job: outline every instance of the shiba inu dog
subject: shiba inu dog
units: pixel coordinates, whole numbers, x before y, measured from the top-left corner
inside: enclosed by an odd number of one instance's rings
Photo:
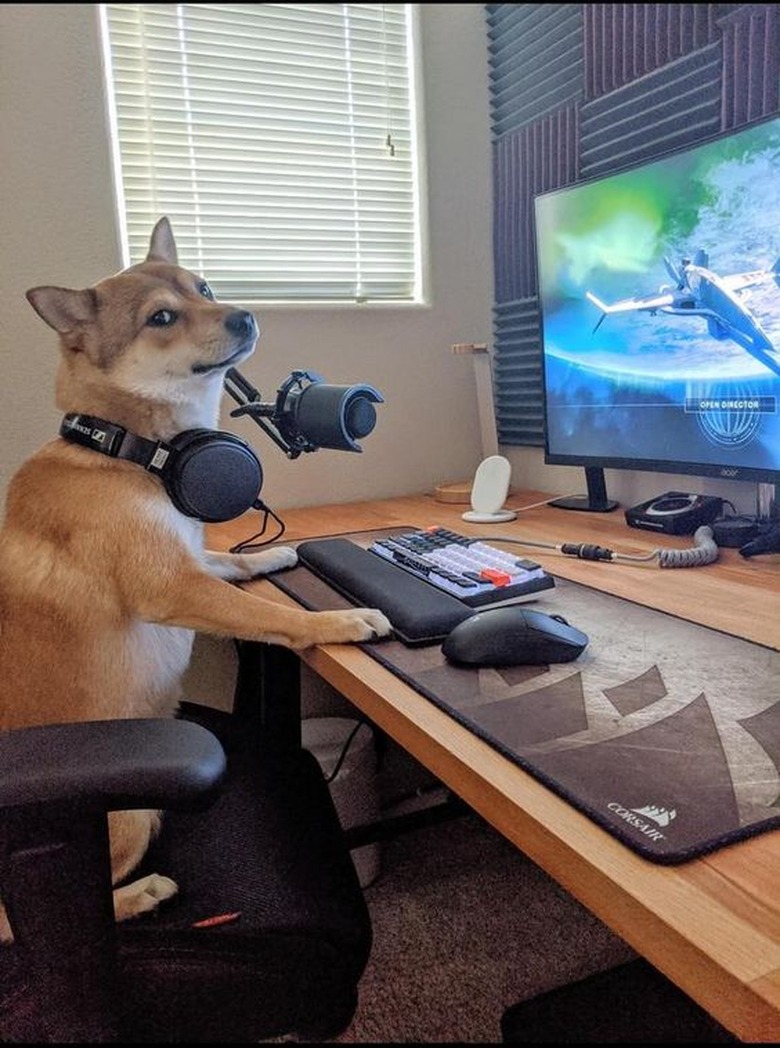
[[[389,621],[375,609],[316,612],[282,606],[244,591],[236,583],[295,564],[296,552],[284,546],[244,555],[205,551],[202,522],[177,509],[158,476],[133,461],[94,452],[59,436],[26,461],[9,483],[0,551],[0,730],[49,723],[175,715],[195,631],[304,649],[318,643],[363,641],[390,633]],[[56,404],[70,417],[103,420],[149,442],[170,442],[183,431],[216,427],[225,371],[253,353],[259,330],[251,312],[216,301],[205,279],[180,267],[170,222],[162,217],[153,230],[147,259],[80,291],[47,285],[31,289],[26,296],[38,315],[59,334],[61,357],[56,385]],[[157,874],[125,885],[159,826],[160,813],[152,811],[112,812],[109,821],[116,917],[120,920],[151,910],[178,890],[170,878]],[[11,938],[8,923],[0,908],[0,938]]]

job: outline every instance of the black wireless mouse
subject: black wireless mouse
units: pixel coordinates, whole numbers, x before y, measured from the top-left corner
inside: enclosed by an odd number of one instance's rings
[[[502,666],[569,662],[579,656],[590,640],[587,635],[569,624],[562,616],[549,614],[519,605],[507,605],[477,612],[454,627],[443,642],[442,651],[449,661],[466,666]]]

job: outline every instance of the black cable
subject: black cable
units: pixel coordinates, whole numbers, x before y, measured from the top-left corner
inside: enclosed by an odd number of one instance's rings
[[[254,506],[263,513],[263,523],[260,531],[230,548],[229,553],[241,553],[251,551],[262,547],[278,540],[285,533],[285,524],[267,505],[258,499]],[[260,542],[255,541],[266,533],[269,515],[277,522],[278,528],[276,533]]]
[[[345,741],[339,756],[333,770],[330,775],[326,777],[326,783],[330,784],[335,779],[343,764],[346,758],[352,743],[359,730],[368,722],[362,719],[356,723]]]

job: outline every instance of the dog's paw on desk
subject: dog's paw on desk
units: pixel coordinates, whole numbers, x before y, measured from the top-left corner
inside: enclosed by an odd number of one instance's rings
[[[312,627],[305,645],[333,643],[366,642],[390,635],[392,631],[392,625],[385,615],[377,609],[365,608],[352,608],[348,610],[315,612],[309,613],[312,617],[308,625]]]
[[[252,578],[295,566],[298,561],[298,553],[291,547],[280,546],[257,552],[240,555],[245,560],[247,569],[251,571]]]
[[[298,561],[298,554],[294,548],[282,546],[251,553],[232,553],[204,551],[204,563],[210,573],[226,581],[233,582],[245,582],[284,569],[294,567]]]

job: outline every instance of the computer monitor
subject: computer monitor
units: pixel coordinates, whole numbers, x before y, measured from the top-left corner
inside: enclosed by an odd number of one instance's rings
[[[773,117],[609,175],[536,196],[534,203],[537,264],[542,333],[546,463],[584,466],[590,495],[582,500],[556,500],[566,508],[606,510],[617,505],[606,498],[604,467],[776,483],[780,481],[780,117]]]

